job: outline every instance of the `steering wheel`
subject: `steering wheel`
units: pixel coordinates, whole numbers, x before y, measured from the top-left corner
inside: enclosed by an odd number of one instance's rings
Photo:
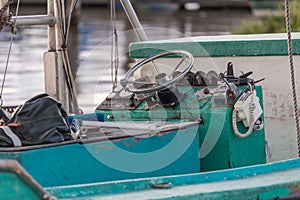
[[[169,51],[165,51],[154,55],[141,61],[131,68],[120,81],[121,86],[127,91],[138,94],[145,93],[155,92],[168,87],[169,86],[177,82],[185,76],[185,74],[189,72],[193,66],[194,62],[194,58],[192,54],[190,52],[182,50],[171,50]],[[172,71],[168,76],[164,73],[159,73],[155,66],[155,60],[162,57],[172,55],[177,57],[179,56],[182,58],[175,68]],[[151,61],[157,73],[156,78],[155,76],[156,82],[156,83],[151,82],[149,81],[141,80],[129,81],[129,78],[140,68]],[[185,60],[187,60],[188,61],[186,66],[184,70],[176,75],[177,76],[173,77],[173,73],[178,69]],[[133,85],[143,85],[144,87],[137,88]],[[132,86],[128,86],[128,83],[132,83],[133,86]]]

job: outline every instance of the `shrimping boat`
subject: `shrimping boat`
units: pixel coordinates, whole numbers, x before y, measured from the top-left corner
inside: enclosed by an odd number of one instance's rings
[[[3,121],[0,130],[0,199],[182,199],[300,199],[300,161],[297,157],[297,136],[293,127],[291,104],[287,101],[292,95],[296,101],[296,88],[292,71],[293,94],[286,88],[289,79],[287,54],[293,70],[292,53],[299,59],[299,34],[293,35],[294,52],[288,51],[285,36],[281,34],[236,36],[221,36],[186,38],[172,40],[139,42],[130,44],[130,57],[140,60],[125,75],[119,82],[114,74],[112,91],[103,102],[98,105],[94,113],[85,114],[79,113],[73,79],[70,69],[67,51],[68,26],[71,18],[72,9],[67,16],[63,11],[61,1],[48,1],[48,15],[25,17],[18,16],[11,18],[6,15],[5,24],[15,26],[25,24],[49,24],[49,50],[44,54],[45,66],[46,92],[53,97],[38,95],[17,108],[11,108],[15,111],[11,116],[2,108],[1,116]],[[129,2],[124,0],[122,3],[140,40],[147,40]],[[71,114],[67,116],[60,103],[51,97],[59,99]],[[294,107],[296,120],[298,115],[297,105]],[[7,7],[10,3],[1,3]],[[292,41],[288,38],[288,47]],[[62,89],[68,87],[67,93]],[[5,16],[3,10],[0,17]],[[72,1],[71,8],[75,7]]]

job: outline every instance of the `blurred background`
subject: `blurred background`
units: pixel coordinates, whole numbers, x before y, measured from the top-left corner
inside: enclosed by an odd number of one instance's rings
[[[136,0],[132,1],[142,25],[145,29],[147,35],[150,40],[198,36],[254,33],[273,32],[282,32],[275,27],[283,27],[276,24],[285,22],[281,20],[282,11],[281,4],[285,1],[249,0],[201,0],[197,1],[179,0]],[[128,58],[128,45],[132,42],[137,41],[127,18],[120,4],[116,0],[116,21],[112,24],[109,1],[105,0],[81,0],[72,22],[72,28],[69,49],[78,91],[79,105],[85,113],[90,112],[103,100],[112,87],[110,80],[111,46],[112,28],[115,23],[119,36],[118,42],[120,54],[119,71],[121,77],[133,61]],[[4,105],[18,105],[33,96],[44,91],[43,54],[47,49],[47,26],[42,26],[18,28],[14,41],[3,96]],[[19,15],[46,14],[47,8],[45,0],[21,0]],[[0,81],[5,68],[5,64],[8,52],[9,42],[11,33],[9,29],[4,29],[0,34]],[[298,16],[298,1],[292,5],[293,13]],[[12,14],[16,11],[14,5],[11,9]]]

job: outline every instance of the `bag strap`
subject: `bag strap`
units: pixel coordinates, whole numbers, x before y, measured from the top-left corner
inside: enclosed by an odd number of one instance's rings
[[[21,141],[17,135],[9,128],[11,127],[5,126],[0,126],[0,130],[1,128],[5,134],[12,140],[14,146],[17,147],[21,147],[22,145]]]
[[[5,123],[11,118],[11,114],[3,109],[0,109],[0,117]]]

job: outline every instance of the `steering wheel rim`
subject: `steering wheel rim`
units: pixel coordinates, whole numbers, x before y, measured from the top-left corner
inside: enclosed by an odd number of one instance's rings
[[[155,92],[168,87],[169,86],[177,82],[185,76],[185,74],[189,72],[193,66],[194,62],[194,58],[192,54],[190,52],[183,50],[169,50],[154,55],[143,60],[138,63],[130,69],[120,81],[120,83],[125,90],[136,94],[147,93]],[[149,88],[131,88],[127,85],[129,81],[128,80],[134,73],[135,72],[144,65],[161,57],[169,55],[172,54],[183,55],[182,60],[183,61],[187,58],[189,58],[189,61],[185,69],[177,76],[167,81],[161,85],[159,85]],[[182,62],[176,67],[178,68],[182,63]],[[175,71],[174,69],[173,72]]]

